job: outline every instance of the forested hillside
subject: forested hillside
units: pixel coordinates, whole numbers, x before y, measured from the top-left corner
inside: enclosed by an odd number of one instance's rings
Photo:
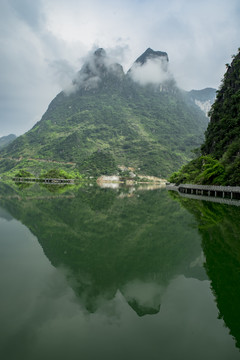
[[[174,173],[171,177],[171,182],[184,183],[216,184],[221,185],[240,185],[240,51],[233,59],[231,65],[226,64],[227,70],[223,79],[215,101],[210,112],[210,122],[205,135],[205,140],[200,150],[200,156],[192,161],[181,169],[178,173]]]

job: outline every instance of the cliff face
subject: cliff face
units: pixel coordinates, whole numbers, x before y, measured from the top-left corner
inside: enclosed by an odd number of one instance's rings
[[[199,106],[201,110],[205,113],[205,114],[207,117],[209,112],[211,108],[211,107],[214,102],[216,98],[216,89],[212,88],[204,88],[206,89],[198,90],[191,90],[188,94],[189,98],[197,105]]]
[[[225,185],[240,185],[240,51],[233,59],[231,65],[226,64],[227,70],[223,79],[215,101],[210,111],[210,121],[205,136],[205,140],[200,150],[201,156],[197,158],[181,169],[178,173],[174,173],[171,177],[171,181],[179,183],[184,182]]]

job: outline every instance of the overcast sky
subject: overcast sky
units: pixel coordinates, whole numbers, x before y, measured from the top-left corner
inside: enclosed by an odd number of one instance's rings
[[[67,85],[75,72],[79,70],[87,54],[97,47],[102,47],[128,70],[134,60],[148,48],[167,52],[170,60],[170,69],[181,88],[188,90],[209,87],[218,88],[225,71],[225,64],[231,62],[231,55],[236,54],[240,44],[240,0],[234,0],[86,0],[0,0],[0,136],[12,133],[19,135],[30,129],[41,117],[46,110],[49,103],[61,89]]]

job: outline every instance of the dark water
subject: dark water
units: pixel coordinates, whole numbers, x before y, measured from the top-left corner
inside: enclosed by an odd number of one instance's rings
[[[0,183],[0,286],[1,290],[0,337],[0,355],[3,360],[74,359],[92,360],[111,359],[207,359],[232,360],[240,358],[240,211],[238,207],[180,198],[164,189],[146,190],[58,187],[41,188],[37,186],[21,188]]]

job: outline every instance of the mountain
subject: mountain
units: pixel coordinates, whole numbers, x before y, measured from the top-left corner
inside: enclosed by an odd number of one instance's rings
[[[239,185],[240,181],[240,91],[240,47],[238,54],[234,56],[231,65],[226,64],[227,70],[222,81],[220,88],[217,92],[217,96],[210,112],[210,121],[205,136],[205,140],[200,150],[200,156],[182,168],[179,172],[172,175],[171,181],[179,183],[184,182],[225,185]]]
[[[111,60],[104,50],[100,48],[87,58],[85,63],[70,86],[55,97],[40,121],[30,130],[18,138],[6,148],[0,151],[0,157],[5,159],[0,162],[0,172],[13,171],[17,165],[15,159],[20,157],[29,171],[34,172],[39,171],[39,167],[35,168],[37,159],[43,159],[52,162],[70,162],[81,172],[94,175],[117,173],[119,164],[137,169],[144,174],[160,176],[166,176],[192,158],[191,149],[198,147],[202,143],[208,120],[194,102],[190,102],[186,93],[177,87],[173,78],[168,69],[168,57],[167,53],[147,49],[135,62],[129,71],[125,74],[121,65]],[[35,165],[31,164],[28,159],[34,159]],[[18,160],[17,167],[22,165]]]
[[[165,52],[159,51],[155,51],[150,48],[148,48],[141,56],[136,59],[135,63],[138,63],[142,65],[146,63],[150,59],[159,59],[164,60],[168,62],[169,61],[168,56],[169,55]]]
[[[16,139],[16,135],[12,134],[6,136],[0,137],[0,149],[6,146]]]
[[[188,92],[188,95],[191,100],[195,102],[195,104],[199,106],[201,110],[205,113],[205,114],[207,117],[209,112],[211,108],[211,107],[215,100],[216,96],[216,89],[212,88],[204,88],[206,89],[198,90],[192,90]]]

